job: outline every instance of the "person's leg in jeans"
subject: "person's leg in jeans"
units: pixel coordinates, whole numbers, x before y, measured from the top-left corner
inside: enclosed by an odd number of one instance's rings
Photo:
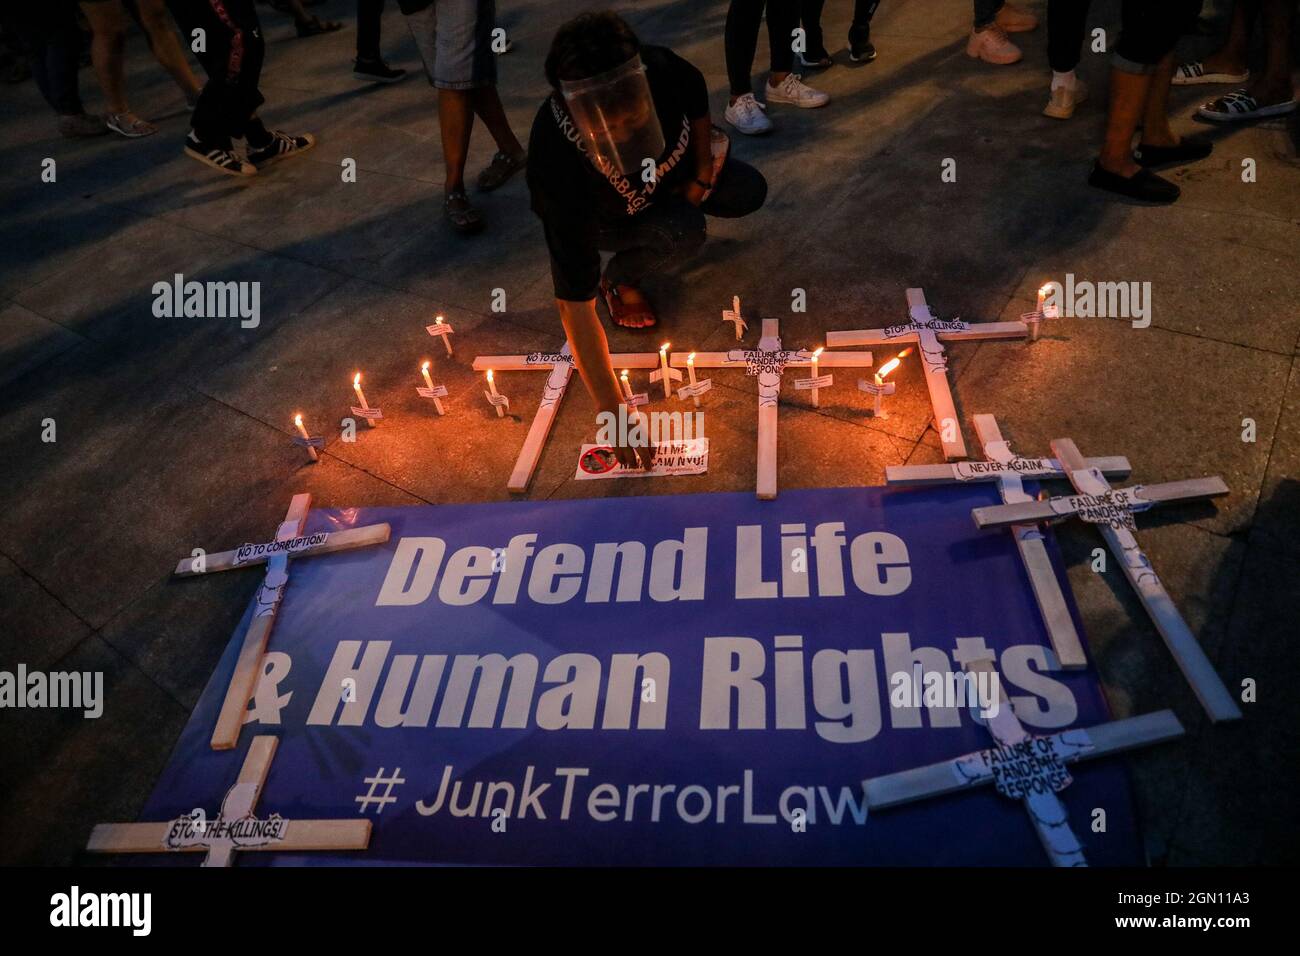
[[[994,24],[998,12],[1004,4],[1004,0],[973,0],[973,26],[975,30],[983,30]]]
[[[355,78],[387,83],[397,82],[406,76],[406,70],[389,66],[384,60],[380,52],[380,43],[382,16],[385,0],[357,0],[357,22],[356,55],[354,65]]]
[[[799,15],[798,0],[767,0],[766,9],[770,72],[765,91],[767,104],[782,103],[804,108],[814,108],[823,106],[830,100],[829,95],[804,84],[800,76],[792,72],[794,63],[793,32],[797,28]]]
[[[133,114],[127,101],[124,72],[124,49],[127,24],[127,16],[120,0],[82,0],[81,8],[92,29],[92,60],[108,109],[107,121],[110,128],[128,138],[145,136],[156,132],[157,128]]]
[[[800,55],[803,65],[807,67],[826,67],[831,65],[830,56],[825,47],[821,21],[825,0],[798,0],[798,9],[799,23],[804,32],[805,47]]]
[[[1042,113],[1047,116],[1066,120],[1073,115],[1075,107],[1087,98],[1087,86],[1076,76],[1076,71],[1085,37],[1089,0],[1049,0],[1047,13],[1048,33],[1048,59],[1053,72],[1048,103]]]
[[[730,91],[730,103],[735,104],[740,97],[753,94],[752,69],[757,47],[765,0],[730,0],[724,30],[724,51]]]
[[[870,22],[881,0],[855,0],[853,18],[848,37],[850,59],[856,62],[869,62],[876,58],[876,51],[870,40]]]

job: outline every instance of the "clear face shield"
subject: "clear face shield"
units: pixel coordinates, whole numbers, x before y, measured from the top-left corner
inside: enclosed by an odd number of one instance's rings
[[[577,81],[560,81],[561,91],[567,108],[575,124],[596,156],[625,176],[639,175],[647,158],[657,163],[665,148],[665,142],[648,83],[644,66],[637,54],[619,67],[591,78]]]

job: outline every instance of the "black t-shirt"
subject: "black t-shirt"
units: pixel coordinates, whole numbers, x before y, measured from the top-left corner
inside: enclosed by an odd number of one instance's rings
[[[699,70],[665,47],[643,46],[640,55],[666,143],[656,182],[643,183],[640,176],[602,175],[578,144],[584,142],[555,93],[541,105],[531,130],[527,171],[532,209],[543,221],[551,262],[556,298],[583,302],[594,297],[599,286],[600,258],[595,236],[601,224],[612,225],[639,214],[695,177],[694,157],[689,145],[690,121],[709,115],[707,84]]]

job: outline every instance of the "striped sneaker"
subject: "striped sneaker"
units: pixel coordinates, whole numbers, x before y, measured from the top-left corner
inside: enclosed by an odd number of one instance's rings
[[[313,135],[309,133],[293,136],[277,130],[271,133],[271,140],[265,147],[248,149],[248,161],[260,169],[284,158],[304,152],[314,147],[316,141]]]
[[[201,142],[192,129],[187,136],[184,149],[185,154],[198,161],[227,174],[237,176],[251,176],[256,174],[257,170],[255,166],[242,160],[228,147],[211,147]]]

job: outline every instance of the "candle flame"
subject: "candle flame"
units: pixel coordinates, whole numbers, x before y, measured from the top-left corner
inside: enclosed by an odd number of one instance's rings
[[[688,364],[693,364],[696,356],[696,352],[690,352],[687,358]]]
[[[883,379],[898,367],[902,358],[906,357],[912,350],[910,347],[901,352],[895,357],[887,362],[877,371],[875,376],[878,381],[883,381]]]
[[[1039,295],[1045,296],[1052,291],[1051,283],[1047,283],[1040,287],[1038,291]]]
[[[294,422],[296,427],[302,427],[302,418],[301,414],[295,414],[294,418]]]
[[[621,373],[620,377],[625,380],[629,377],[629,370],[625,369]]]
[[[359,386],[361,378],[361,373],[357,372],[354,377],[354,382],[353,380],[354,387]]]
[[[435,316],[435,324],[443,324],[445,318],[440,314]]]
[[[671,343],[666,341],[660,348],[660,353],[666,352],[669,348]]]
[[[487,381],[492,382],[493,380],[493,370],[488,369],[486,373]]]
[[[422,363],[421,367],[421,371],[427,371],[430,367],[430,362],[426,360]]]
[[[815,359],[819,358],[823,351],[824,351],[824,347],[818,347],[813,353],[813,358]]]

